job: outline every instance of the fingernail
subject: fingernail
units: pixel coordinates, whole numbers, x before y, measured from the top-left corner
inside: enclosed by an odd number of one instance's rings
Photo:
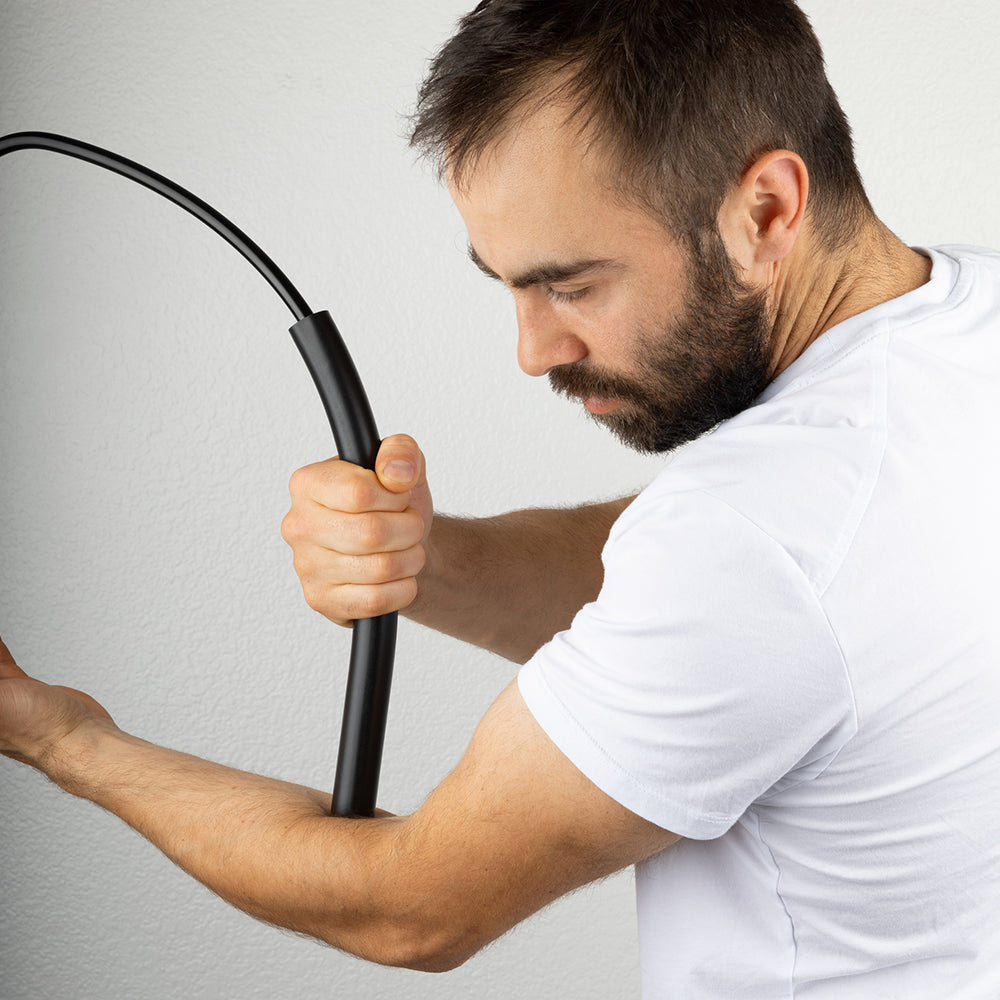
[[[392,460],[386,464],[383,470],[383,478],[401,484],[410,484],[415,476],[415,468],[412,463],[404,460]]]

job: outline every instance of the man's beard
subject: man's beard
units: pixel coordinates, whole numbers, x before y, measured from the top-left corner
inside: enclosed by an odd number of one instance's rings
[[[752,292],[739,279],[717,232],[697,241],[689,260],[689,284],[683,314],[662,331],[638,330],[633,374],[626,376],[600,370],[585,360],[551,369],[549,382],[557,393],[581,399],[595,397],[611,399],[620,404],[611,412],[592,415],[629,446],[643,453],[667,452],[696,438],[750,406],[770,381],[772,324],[764,291]]]

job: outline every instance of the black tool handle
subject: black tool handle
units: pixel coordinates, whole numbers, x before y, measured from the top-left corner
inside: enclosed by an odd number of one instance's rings
[[[380,617],[355,621],[334,790],[332,813],[337,816],[372,816],[374,812],[386,724],[395,647],[397,616],[395,612]],[[373,470],[380,443],[370,405],[355,367],[330,313],[323,311],[304,317],[289,330],[304,359],[324,405],[341,459]]]

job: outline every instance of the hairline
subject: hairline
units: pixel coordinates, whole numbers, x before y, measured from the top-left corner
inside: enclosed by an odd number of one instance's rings
[[[463,181],[483,160],[493,154],[518,125],[553,99],[567,104],[566,126],[578,118],[578,133],[591,132],[588,142],[606,167],[609,185],[620,205],[641,210],[670,236],[692,249],[707,230],[718,232],[718,212],[728,193],[738,185],[742,176],[733,178],[715,206],[714,218],[695,211],[693,199],[667,190],[668,159],[662,151],[646,175],[615,148],[613,137],[595,101],[587,95],[582,71],[586,69],[586,55],[580,51],[548,59],[532,69],[488,133],[463,144],[457,164],[453,157],[454,147],[444,149],[438,159],[439,177],[463,191]],[[832,250],[849,242],[867,211],[871,210],[863,191],[838,198],[828,192],[811,190],[806,212],[813,221],[821,241]],[[767,146],[753,152],[744,167],[744,172],[758,158],[781,147]]]
[[[551,101],[559,101],[568,107],[562,125],[569,128],[574,120],[582,118],[577,124],[578,135],[586,138],[585,150],[594,150],[616,202],[623,207],[638,209],[663,228],[666,234],[692,247],[706,228],[717,231],[717,218],[702,220],[696,229],[683,219],[683,213],[672,206],[683,207],[684,198],[666,193],[664,178],[642,178],[615,149],[608,136],[602,135],[603,123],[597,109],[581,90],[579,70],[586,66],[581,54],[551,60],[538,66],[525,80],[519,92],[484,141],[469,144],[455,164],[451,148],[445,150],[439,161],[439,177],[463,193],[469,189],[463,183],[485,160],[494,155],[520,124]],[[730,190],[738,184],[738,178],[733,181]]]

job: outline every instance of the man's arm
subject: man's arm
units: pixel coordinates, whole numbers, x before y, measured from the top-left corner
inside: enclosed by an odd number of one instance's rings
[[[263,920],[313,936],[372,961],[433,971],[453,968],[521,920],[563,894],[665,848],[678,838],[624,809],[589,782],[550,742],[528,711],[512,683],[483,718],[462,761],[412,816],[356,820],[328,817],[325,793],[237,771],[152,745],[120,731],[92,698],[26,678],[0,643],[0,752],[39,768],[64,789],[95,802],[121,817],[193,876],[234,905]]]
[[[435,515],[427,546],[427,564],[417,580],[417,597],[402,613],[422,624],[493,651],[517,663],[525,663],[537,649],[570,624],[578,609],[597,596],[604,578],[600,554],[611,527],[632,498],[568,508],[520,510],[489,518],[465,519]]]
[[[597,596],[603,577],[600,554],[611,527],[632,497],[572,508],[518,511],[492,518],[468,519],[434,516],[421,452],[412,439],[399,434],[382,443],[374,473],[334,459],[299,470],[291,480],[292,507],[283,524],[283,535],[294,551],[295,563],[307,601],[313,608],[339,624],[396,610],[430,627],[491,650],[522,663],[557,632],[567,627],[578,609]]]

